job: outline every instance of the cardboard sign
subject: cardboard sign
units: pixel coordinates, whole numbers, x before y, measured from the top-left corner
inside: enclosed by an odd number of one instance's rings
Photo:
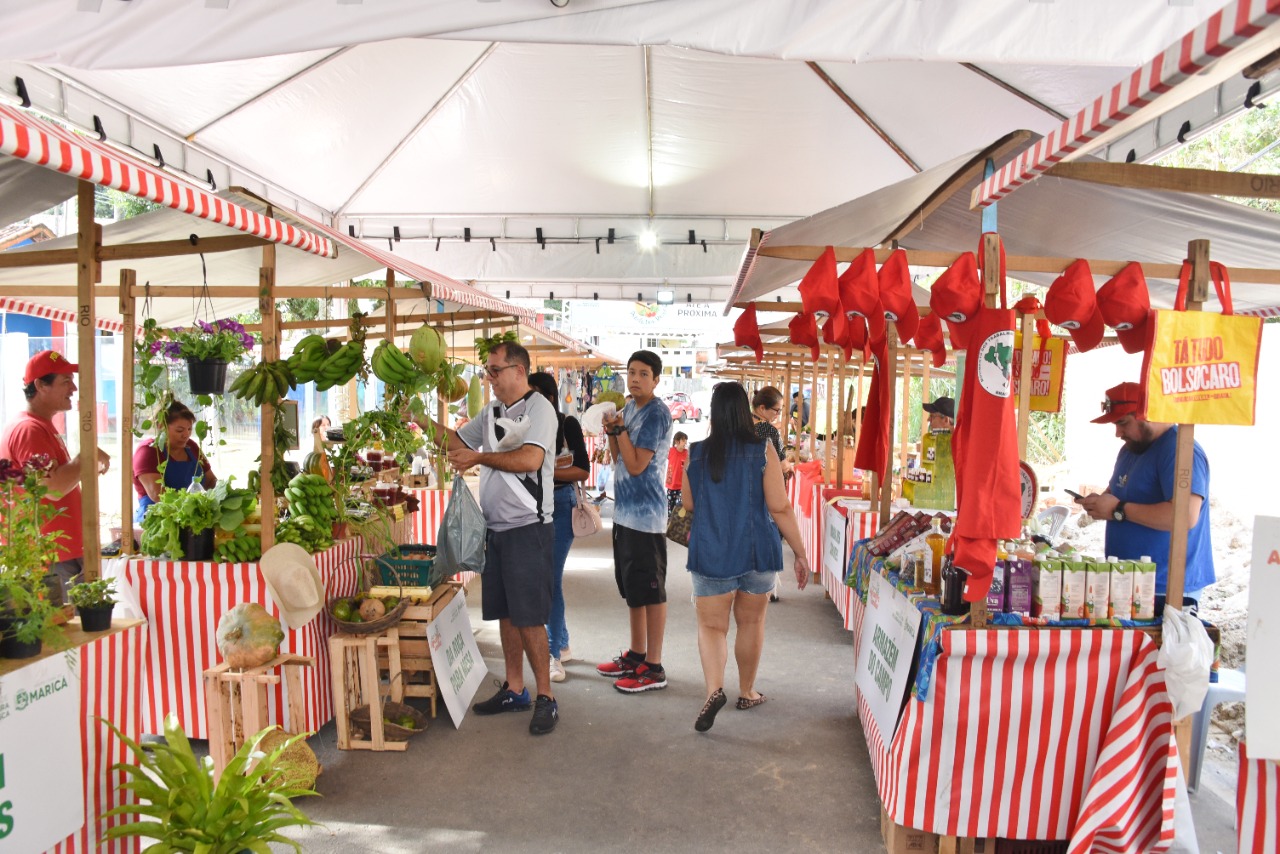
[[[1257,516],[1254,524],[1252,560],[1250,570],[1246,642],[1250,661],[1258,664],[1280,660],[1280,627],[1273,618],[1280,606],[1280,518]],[[1280,713],[1280,680],[1266,678],[1267,666],[1250,667],[1246,684],[1246,730],[1248,734],[1248,750],[1251,759],[1280,760],[1280,729],[1274,725]]]
[[[1035,335],[1032,346],[1032,361],[1030,411],[1060,412],[1066,359],[1066,339],[1051,337],[1047,342]],[[1012,393],[1015,398],[1019,396],[1022,352],[1021,332],[1016,332],[1012,368]]]
[[[45,851],[80,829],[85,822],[80,730],[80,686],[73,654],[47,657],[0,677],[0,851]]]
[[[920,613],[910,601],[877,572],[871,572],[866,609],[859,642],[855,676],[855,684],[864,696],[886,744],[891,742],[901,713],[921,620]]]
[[[835,506],[827,505],[824,508],[822,556],[822,569],[832,577],[843,581],[845,574],[847,519]]]
[[[1152,313],[1154,328],[1152,344],[1144,359],[1145,412],[1147,420],[1156,422],[1253,426],[1255,418],[1256,390],[1262,318],[1223,315],[1209,312],[1160,310]]]
[[[442,613],[427,625],[427,636],[436,678],[437,690],[445,703],[456,728],[460,726],[472,699],[489,671],[477,647],[471,627],[465,597],[459,594],[448,603]]]

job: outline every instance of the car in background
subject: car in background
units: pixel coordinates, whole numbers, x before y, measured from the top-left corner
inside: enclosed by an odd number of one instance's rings
[[[696,422],[702,420],[702,409],[696,404],[688,393],[676,392],[667,401],[668,406],[672,419],[681,423],[691,420]]]

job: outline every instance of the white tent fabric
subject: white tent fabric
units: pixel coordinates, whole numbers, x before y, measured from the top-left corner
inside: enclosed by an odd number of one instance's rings
[[[0,156],[0,228],[46,210],[75,194],[76,180],[67,176],[11,158]]]

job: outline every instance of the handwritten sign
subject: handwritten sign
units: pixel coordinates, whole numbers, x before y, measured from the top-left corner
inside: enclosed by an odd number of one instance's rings
[[[1257,516],[1254,523],[1253,551],[1248,592],[1247,645],[1250,660],[1257,663],[1272,662],[1280,658],[1280,628],[1273,618],[1280,608],[1280,518]],[[1280,730],[1274,723],[1280,714],[1280,680],[1265,677],[1267,666],[1250,667],[1246,688],[1245,710],[1250,759],[1280,760]]]
[[[0,677],[0,851],[45,851],[83,827],[85,819],[80,744],[80,686],[72,655],[56,655],[36,661]]]
[[[469,620],[465,596],[457,595],[427,627],[427,636],[436,678],[437,690],[445,703],[456,728],[460,726],[471,700],[487,674],[487,668],[476,644]]]
[[[836,579],[844,580],[845,573],[847,518],[835,506],[827,505],[824,509],[822,564],[823,571]]]
[[[901,711],[920,625],[920,613],[909,600],[878,573],[871,572],[866,610],[859,642],[854,682],[865,698],[886,745],[892,740]]]

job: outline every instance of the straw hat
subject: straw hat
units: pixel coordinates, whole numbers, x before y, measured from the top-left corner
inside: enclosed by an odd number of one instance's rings
[[[289,629],[298,629],[310,622],[321,610],[324,603],[325,589],[312,556],[299,546],[292,543],[279,543],[262,555],[260,567],[269,594],[279,609],[281,622]]]

